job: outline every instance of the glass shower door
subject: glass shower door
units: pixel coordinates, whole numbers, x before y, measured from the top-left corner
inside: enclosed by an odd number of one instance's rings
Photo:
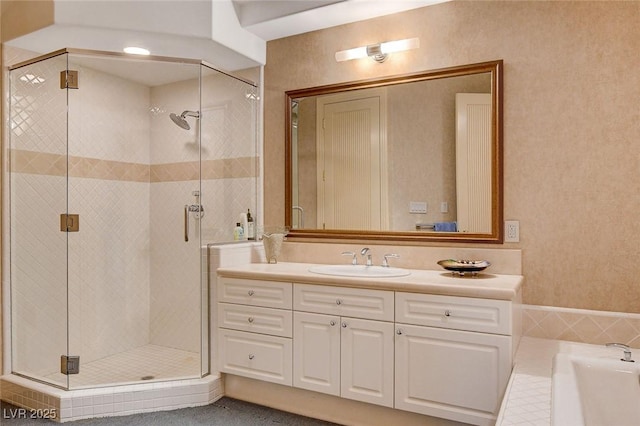
[[[65,388],[68,386],[67,376],[60,374],[61,358],[67,355],[67,305],[67,233],[60,230],[67,222],[67,91],[60,83],[61,75],[67,68],[66,54],[10,69],[9,191],[9,265],[11,286],[12,372]]]
[[[196,113],[200,110],[199,69],[197,64],[81,54],[69,54],[69,68],[78,74],[78,88],[69,90],[69,212],[79,215],[80,230],[69,235],[69,355],[80,358],[80,373],[68,376],[70,389],[131,383],[201,377],[201,359],[201,266],[199,221],[193,207],[200,204],[200,159],[199,120],[196,116],[186,115],[189,129],[176,126],[170,118],[170,112],[179,115],[186,110]],[[168,81],[163,77],[176,74],[181,77],[179,81]]]

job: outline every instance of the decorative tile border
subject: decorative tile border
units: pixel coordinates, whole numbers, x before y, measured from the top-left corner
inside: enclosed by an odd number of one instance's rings
[[[634,348],[640,348],[640,314],[576,309],[529,305],[523,305],[523,335],[533,337],[603,345],[610,342],[624,343]]]
[[[201,165],[198,161],[190,162],[156,164],[152,165],[73,156],[68,157],[69,176],[95,179],[140,182],[171,182],[197,180],[201,172],[203,180],[253,177],[257,177],[257,157],[245,157],[214,160],[204,160]],[[44,175],[63,177],[67,175],[67,155],[10,149],[11,171],[17,173]]]

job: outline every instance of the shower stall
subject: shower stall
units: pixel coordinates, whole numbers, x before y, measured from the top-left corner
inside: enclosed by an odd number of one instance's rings
[[[5,317],[10,323],[10,353],[5,352],[12,374],[68,390],[205,377],[209,372],[209,303],[206,257],[206,244],[230,241],[240,212],[256,212],[258,179],[256,86],[248,80],[222,72],[200,61],[159,57],[142,57],[104,52],[65,49],[11,66],[9,70],[8,130],[5,140],[4,259]]]

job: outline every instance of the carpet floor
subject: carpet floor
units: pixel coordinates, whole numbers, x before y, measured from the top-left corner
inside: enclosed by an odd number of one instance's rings
[[[64,423],[73,426],[148,426],[154,425],[173,426],[207,425],[212,426],[252,426],[275,425],[310,426],[329,426],[334,424],[319,420],[289,413],[229,398],[224,397],[214,403],[206,406],[159,412],[135,414],[127,416],[109,417],[75,421]],[[55,422],[45,419],[33,419],[15,418],[16,406],[1,402],[0,422],[1,426],[41,426],[45,424],[54,424]]]

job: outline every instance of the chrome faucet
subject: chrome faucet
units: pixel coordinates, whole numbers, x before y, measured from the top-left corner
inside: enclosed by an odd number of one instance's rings
[[[369,254],[370,250],[368,247],[366,247],[362,249],[360,253],[363,256],[367,255],[366,256],[366,266],[372,266],[372,257],[370,253]]]
[[[624,344],[618,343],[608,343],[607,342],[606,347],[613,347],[620,348],[624,350],[624,358],[621,358],[621,361],[630,362],[636,362],[631,358],[632,354],[629,346]]]

